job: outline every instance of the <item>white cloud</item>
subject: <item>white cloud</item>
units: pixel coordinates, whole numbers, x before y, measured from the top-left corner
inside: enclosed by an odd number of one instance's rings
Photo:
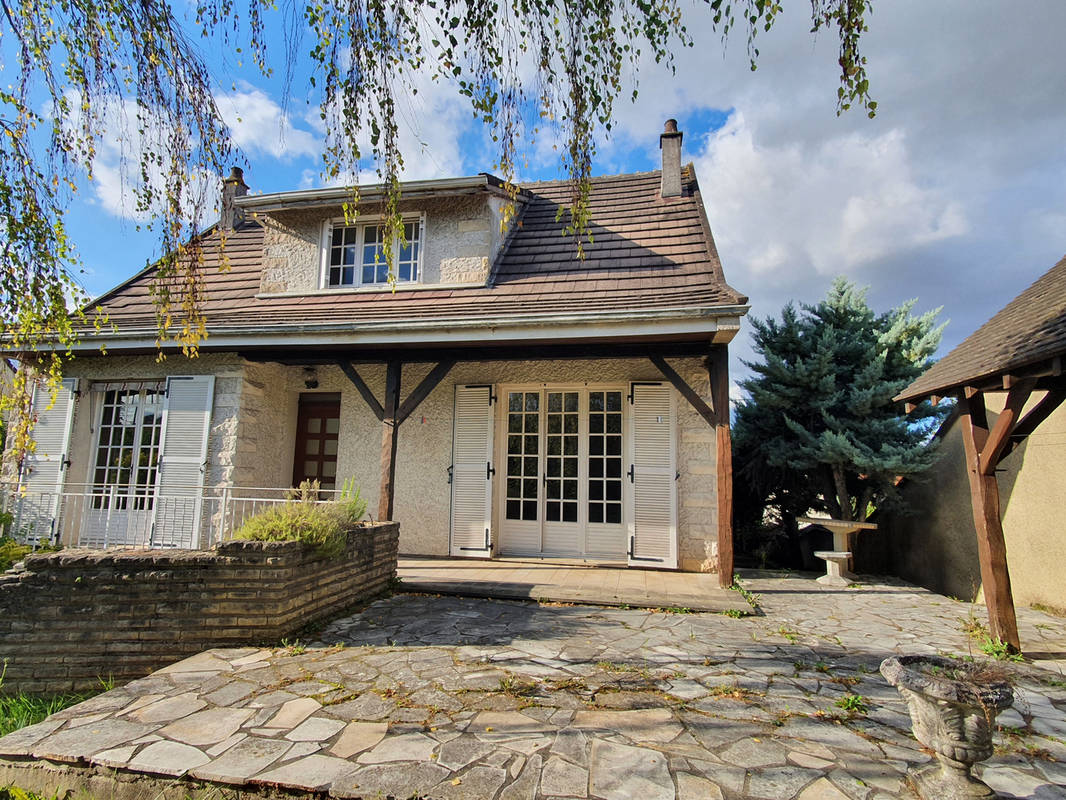
[[[695,163],[703,185],[715,187],[706,196],[709,215],[719,233],[717,244],[731,255],[730,267],[760,280],[775,279],[780,272],[824,276],[853,272],[858,267],[900,251],[964,234],[968,230],[964,210],[941,189],[925,184],[915,176],[903,132],[896,129],[877,135],[847,133],[811,146],[796,141],[775,145],[759,145],[742,112],[736,112],[722,129],[709,135]]]
[[[277,159],[290,159],[303,156],[317,157],[321,152],[321,143],[311,132],[295,127],[289,114],[271,97],[263,91],[243,82],[238,90],[216,95],[216,101],[220,114],[230,128],[234,143],[248,155],[267,155]]]

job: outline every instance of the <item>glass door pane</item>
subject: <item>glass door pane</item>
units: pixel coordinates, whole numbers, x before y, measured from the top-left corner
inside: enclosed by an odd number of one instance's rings
[[[579,413],[578,392],[547,392],[546,437],[546,520],[550,522],[578,522]]]
[[[538,520],[540,419],[540,392],[508,392],[507,426],[505,518],[509,520],[519,520],[534,521]]]
[[[622,391],[594,391],[589,393],[588,510],[588,523],[622,524]]]

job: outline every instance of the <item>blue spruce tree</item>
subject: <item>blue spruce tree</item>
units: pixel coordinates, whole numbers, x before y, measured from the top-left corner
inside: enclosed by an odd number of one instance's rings
[[[935,324],[939,309],[916,317],[911,313],[916,300],[877,316],[867,303],[865,291],[838,277],[825,299],[816,305],[785,306],[780,321],[752,319],[756,351],[763,361],[747,364],[755,374],[740,384],[748,397],[737,405],[734,433],[737,480],[758,518],[768,509],[786,529],[794,529],[791,517],[812,510],[823,511],[837,519],[864,521],[874,508],[890,505],[897,499],[896,487],[901,477],[919,474],[934,462],[936,454],[928,439],[947,411],[925,403],[907,414],[891,399],[929,366],[944,326]]]

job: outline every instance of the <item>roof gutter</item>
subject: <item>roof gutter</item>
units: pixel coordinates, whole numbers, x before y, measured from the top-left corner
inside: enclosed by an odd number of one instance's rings
[[[708,335],[717,343],[729,342],[738,332],[741,318],[750,309],[746,304],[697,308],[604,311],[585,313],[528,314],[505,318],[497,316],[461,319],[441,318],[402,321],[340,322],[289,325],[209,326],[207,339],[201,347],[214,350],[261,345],[278,347],[314,344],[322,346],[438,345],[520,343],[533,339],[566,341],[675,336]],[[72,349],[79,352],[94,350],[105,344],[109,350],[128,349],[156,349],[158,331],[154,328],[143,327],[114,334],[98,333],[80,340]]]
[[[266,212],[342,204],[351,200],[356,192],[360,202],[381,198],[387,196],[387,188],[383,183],[356,187],[337,187],[242,196],[234,200],[235,206],[250,211]],[[482,173],[476,176],[404,182],[399,186],[402,200],[430,196],[442,196],[485,191],[507,197],[506,182],[486,173]],[[519,189],[517,200],[524,201],[529,194],[527,190]]]

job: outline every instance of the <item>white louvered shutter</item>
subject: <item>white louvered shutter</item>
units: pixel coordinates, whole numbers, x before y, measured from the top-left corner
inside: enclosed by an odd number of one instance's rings
[[[491,552],[490,534],[493,445],[493,394],[491,386],[456,386],[453,438],[451,538],[451,554],[457,556],[475,556],[488,557]]]
[[[63,379],[53,405],[49,386],[40,384],[35,388],[32,403],[36,421],[31,434],[35,444],[35,451],[25,458],[22,471],[21,483],[26,492],[15,500],[13,511],[16,517],[14,530],[29,543],[48,541],[58,528],[56,524],[66,475],[76,394],[78,383],[77,379]]]
[[[163,414],[163,428],[155,502],[152,547],[198,547],[201,523],[203,486],[206,472],[207,449],[214,390],[214,376],[175,377],[167,378],[166,401]]]
[[[677,517],[675,484],[676,438],[673,393],[669,385],[634,383],[631,387],[632,406],[631,421],[631,454],[632,504],[630,540],[630,563],[635,566],[675,568],[677,564]]]

